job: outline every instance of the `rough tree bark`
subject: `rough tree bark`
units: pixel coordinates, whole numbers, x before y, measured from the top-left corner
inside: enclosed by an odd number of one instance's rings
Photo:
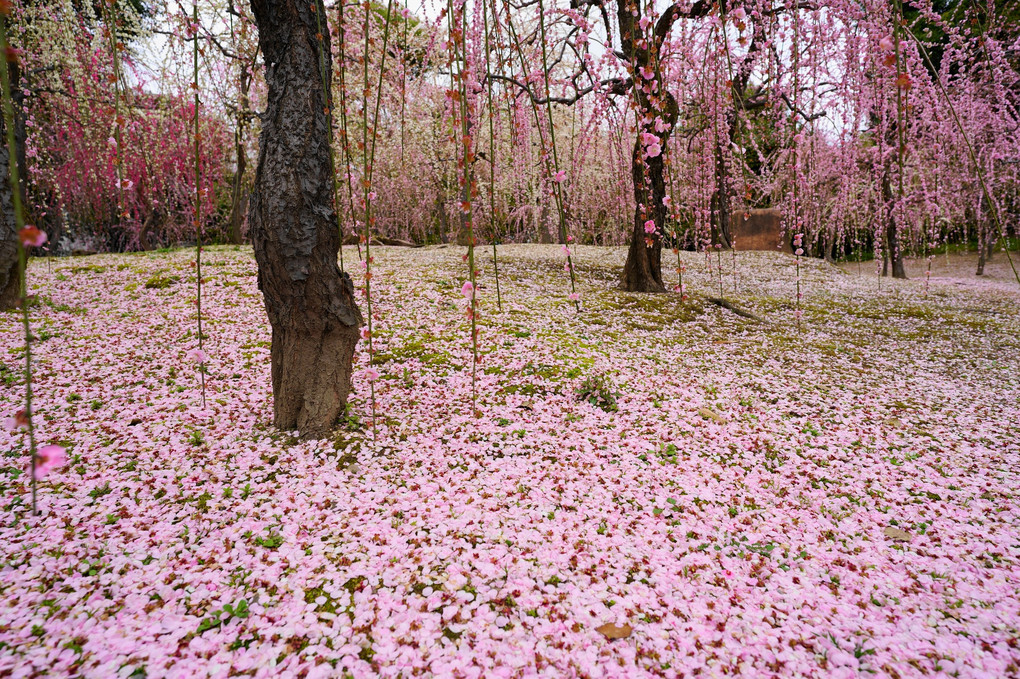
[[[636,205],[631,240],[620,284],[621,289],[631,292],[665,292],[662,276],[661,265],[661,232],[667,222],[667,210],[662,199],[667,196],[662,155],[642,160],[645,148],[640,138],[635,143],[633,154],[632,175]],[[653,219],[659,231],[652,235],[645,233],[644,224],[649,219]],[[674,114],[670,123],[671,130],[676,118],[675,102],[672,108]],[[643,211],[640,206],[646,206]]]
[[[653,157],[645,158],[646,147],[642,139],[643,129],[639,128],[632,154],[632,173],[635,208],[631,240],[619,287],[628,292],[665,292],[661,269],[661,236],[667,224],[666,191],[664,172],[664,156],[679,115],[678,105],[661,80],[658,70],[659,50],[673,20],[679,17],[679,10],[667,20],[668,26],[661,22],[656,28],[656,37],[651,41],[641,39],[644,34],[628,3],[618,2],[617,13],[621,47],[626,60],[632,65],[634,74],[653,70],[652,85],[630,82],[630,91],[635,98],[639,119],[659,119],[662,125],[658,129],[646,130],[659,136],[661,152]],[[649,219],[653,219],[657,227],[654,234],[645,233],[644,224]]]
[[[0,311],[15,308],[20,292],[18,269],[18,239],[13,204],[13,194],[10,182],[9,157],[8,148],[4,143],[0,149]],[[4,128],[0,124],[0,132]]]
[[[716,169],[715,174],[716,184],[714,205],[716,209],[715,215],[719,243],[725,248],[729,249],[732,245],[732,238],[729,227],[731,210],[730,205],[728,185],[728,176],[724,152],[721,143],[715,143],[715,157]],[[733,119],[729,123],[731,129],[730,136],[732,140],[736,122],[736,117],[731,110],[727,115],[727,119]]]
[[[340,239],[333,207],[327,118],[328,92],[324,92],[319,60],[320,48],[329,54],[329,33],[318,36],[316,13],[325,14],[322,0],[310,4],[301,0],[251,0],[266,68],[268,95],[260,141],[260,151],[250,203],[250,232],[259,271],[258,276],[272,330],[271,358],[275,426],[288,430],[298,429],[305,439],[327,436],[344,410],[351,387],[352,362],[362,316],[355,299],[352,279],[336,265]],[[331,82],[331,68],[327,67],[326,82]]]
[[[10,172],[10,157],[6,141],[4,123],[0,116],[0,311],[16,308],[20,295],[18,237],[13,202]],[[26,129],[21,109],[22,97],[20,83],[20,69],[16,61],[8,62],[11,90],[14,94],[15,144],[19,174],[23,181],[27,176],[27,171],[25,152],[25,139]],[[22,203],[25,204],[24,183],[21,188]]]
[[[902,250],[898,241],[898,230],[895,215],[895,205],[891,185],[889,168],[887,167],[882,180],[882,186],[883,196],[886,206],[886,246],[885,250],[887,259],[883,266],[883,276],[887,275],[887,264],[891,261],[893,278],[906,279]]]
[[[617,3],[617,20],[622,54],[630,65],[628,72],[642,74],[639,78],[618,82],[610,91],[620,92],[629,88],[635,98],[639,119],[660,119],[665,126],[654,131],[660,138],[664,155],[679,118],[679,106],[661,77],[659,63],[661,51],[676,21],[704,18],[717,11],[728,11],[729,1],[696,0],[693,4],[675,3],[667,8],[656,22],[652,39],[648,40],[632,10],[632,4],[621,1]],[[633,160],[635,207],[634,228],[621,282],[621,289],[637,292],[661,292],[665,290],[661,273],[661,234],[667,223],[667,210],[663,202],[666,192],[662,155],[642,160],[641,135],[645,130],[639,129]],[[726,116],[730,139],[734,138],[738,123],[736,105],[745,110],[763,108],[767,103],[761,88],[747,92],[755,56],[766,44],[764,29],[755,27],[749,47],[731,82],[732,103]],[[731,241],[729,226],[730,202],[727,189],[728,176],[723,149],[717,145],[715,153],[716,184],[713,197],[720,240],[729,248]],[[650,237],[643,231],[646,219],[655,219],[657,232]],[[653,73],[652,79],[643,75],[649,68]]]

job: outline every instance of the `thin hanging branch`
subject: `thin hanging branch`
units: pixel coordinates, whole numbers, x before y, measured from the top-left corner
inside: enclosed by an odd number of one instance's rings
[[[127,216],[127,211],[124,195],[124,188],[123,155],[124,151],[122,129],[124,121],[121,111],[121,93],[120,84],[121,74],[119,53],[120,47],[116,31],[118,23],[116,12],[117,6],[115,0],[101,0],[100,5],[111,54],[113,73],[114,105],[114,118],[115,166],[117,178],[118,210],[117,221],[123,221]]]
[[[933,81],[945,100],[957,128],[964,142],[984,197],[987,203],[998,232],[998,240],[1006,240],[1006,232],[1000,219],[996,203],[992,198],[987,186],[982,168],[978,162],[972,143],[964,128],[954,105],[928,53],[923,44],[905,24],[903,28],[905,34],[913,40],[933,75]],[[1004,250],[1017,283],[1020,284],[1020,275],[1010,254],[1007,240],[1007,246]]]
[[[490,166],[489,189],[489,208],[490,230],[492,241],[492,251],[498,310],[502,312],[501,296],[499,278],[495,202],[495,191],[496,169],[494,120],[496,116],[493,104],[492,85],[492,79],[486,78],[489,137],[489,158]],[[482,0],[482,8],[484,27],[484,49],[486,74],[489,70],[490,44],[489,9],[487,0]],[[494,17],[494,21],[498,21],[498,17]]]
[[[364,30],[363,79],[362,103],[364,160],[363,171],[364,229],[365,249],[365,291],[367,314],[367,339],[369,347],[369,364],[374,362],[373,323],[371,292],[372,263],[371,248],[371,226],[373,219],[371,212],[371,204],[376,195],[371,189],[373,176],[381,93],[390,29],[390,21],[392,13],[392,0],[388,0],[385,18],[382,48],[380,52],[379,73],[376,90],[376,97],[372,122],[372,141],[370,147],[368,136],[369,53],[370,41],[370,18],[372,11],[371,3],[365,3]],[[369,381],[371,403],[373,442],[377,442],[376,401],[373,375]]]
[[[206,358],[203,348],[202,307],[202,270],[201,266],[202,240],[202,220],[200,138],[199,37],[198,33],[199,17],[197,0],[193,4],[192,28],[193,34],[193,72],[194,110],[193,128],[194,142],[195,209],[196,247],[196,295],[198,346],[198,368],[201,384],[202,406],[206,409]]]

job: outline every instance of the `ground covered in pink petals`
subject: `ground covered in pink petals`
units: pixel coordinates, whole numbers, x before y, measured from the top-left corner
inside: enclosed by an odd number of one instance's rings
[[[203,409],[195,362],[193,251],[34,261],[28,275],[40,302],[34,311],[38,440],[66,446],[69,461],[40,482],[41,517],[29,516],[24,435],[0,432],[0,675],[7,676],[567,676],[1016,676],[1020,671],[1020,295],[1015,287],[935,275],[926,294],[923,279],[890,283],[813,260],[803,264],[804,314],[797,329],[793,257],[758,252],[722,256],[724,276],[708,275],[703,255],[684,254],[689,297],[628,295],[612,289],[625,255],[623,249],[577,247],[582,313],[574,311],[559,246],[503,247],[500,313],[489,258],[483,261],[477,403],[472,407],[471,349],[461,287],[466,273],[459,248],[379,249],[373,271],[378,429],[373,442],[364,350],[359,352],[349,418],[332,441],[304,442],[272,428],[268,330],[250,249],[208,249],[204,298],[208,402]],[[17,315],[0,316],[0,415],[23,408],[23,340]],[[720,292],[766,322],[742,318],[705,300]],[[609,623],[630,636],[609,640],[597,629]]]

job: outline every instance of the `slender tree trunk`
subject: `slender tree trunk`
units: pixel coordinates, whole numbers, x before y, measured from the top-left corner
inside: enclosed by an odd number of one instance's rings
[[[836,261],[836,252],[839,241],[839,233],[835,227],[827,229],[827,238],[824,247],[824,257],[826,261],[833,263]]]
[[[437,231],[436,238],[436,243],[448,243],[449,220],[443,195],[444,191],[440,189],[436,196],[435,202],[436,222]]]
[[[153,245],[150,239],[150,235],[161,220],[161,212],[159,208],[150,210],[148,215],[143,223],[139,233],[139,249],[143,251],[148,251],[153,249]]]
[[[539,238],[539,243],[546,244],[556,243],[557,239],[554,233],[555,228],[551,220],[550,208],[548,202],[544,201],[539,195],[536,199],[535,213],[536,227]]]
[[[886,252],[891,268],[893,278],[906,279],[902,253],[898,240],[898,230],[895,217],[895,208],[888,170],[883,176],[882,185],[883,195],[886,205]],[[883,265],[883,276],[887,274],[887,269]]]
[[[332,181],[326,108],[330,105],[328,92],[324,92],[319,60],[320,48],[329,54],[329,33],[318,38],[316,11],[325,16],[322,0],[310,4],[301,0],[252,0],[251,4],[259,32],[260,45],[266,65],[267,109],[263,116],[259,158],[250,203],[250,230],[259,272],[258,276],[272,330],[271,358],[275,426],[287,430],[297,429],[306,439],[327,435],[344,410],[351,387],[352,360],[362,319],[350,277],[338,269],[337,261],[340,239],[332,199]],[[332,82],[327,69],[325,82]]]
[[[236,143],[237,156],[236,171],[233,183],[231,199],[232,203],[229,227],[229,239],[232,244],[242,244],[242,226],[247,200],[247,196],[244,189],[244,178],[247,162],[241,143]]]
[[[245,128],[248,123],[249,102],[248,97],[248,91],[251,86],[251,74],[248,70],[248,64],[241,63],[240,101],[238,103],[238,118],[237,127],[234,131],[234,155],[237,160],[234,176],[234,185],[231,189],[231,222],[229,235],[232,243],[236,245],[242,243],[241,232],[241,225],[244,221],[248,198],[245,188],[245,174],[248,170],[248,155],[245,151]]]
[[[241,228],[247,201],[247,196],[245,192],[244,180],[247,168],[247,156],[244,146],[245,131],[249,109],[249,101],[248,92],[250,87],[251,77],[246,64],[242,64],[240,74],[240,92],[238,112],[235,133],[235,146],[236,168],[232,189],[231,202],[231,211],[229,227],[229,238],[231,243],[239,245],[242,241]]]
[[[988,236],[988,221],[980,217],[981,212],[979,209],[978,224],[978,249],[979,257],[975,276],[983,276],[985,265],[988,260],[987,254],[989,250],[987,246]],[[983,198],[979,204],[983,206]]]
[[[247,159],[239,133],[235,136],[236,172],[233,180],[231,200],[231,212],[229,224],[229,241],[233,244],[242,244],[242,226],[248,199],[244,185],[244,178],[247,168]]]
[[[717,222],[719,241],[725,248],[730,248],[732,241],[729,227],[730,205],[728,189],[728,177],[723,149],[720,144],[716,144],[715,151],[716,173],[716,192]]]

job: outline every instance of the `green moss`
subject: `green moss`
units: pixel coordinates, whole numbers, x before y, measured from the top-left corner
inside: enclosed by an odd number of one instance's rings
[[[318,613],[326,613],[335,614],[338,610],[335,602],[325,590],[320,586],[306,590],[304,599],[306,603],[315,605],[315,611]],[[327,600],[322,603],[315,602],[319,597],[323,597]]]
[[[86,315],[86,309],[67,305],[69,304],[55,302],[52,298],[45,296],[40,296],[36,298],[38,302],[47,306],[56,311],[64,313],[70,313],[74,315]]]
[[[654,331],[673,325],[683,324],[695,320],[704,313],[704,302],[693,296],[684,301],[679,295],[670,293],[662,294],[639,294],[610,291],[604,291],[597,298],[586,300],[586,311],[592,312],[595,317],[604,320],[607,314],[614,314],[629,327],[637,330]]]
[[[106,267],[104,266],[92,264],[93,265],[82,265],[70,267],[70,271],[75,274],[82,273],[93,273],[100,274],[106,272]]]
[[[147,289],[165,289],[179,282],[180,278],[175,275],[170,275],[156,274],[147,280],[144,287]]]
[[[399,345],[389,347],[387,351],[380,351],[374,355],[372,361],[374,365],[381,365],[391,361],[401,363],[412,359],[417,360],[426,365],[435,367],[452,365],[453,361],[450,354],[444,351],[433,349],[430,345],[434,342],[448,344],[448,340],[442,339],[426,333],[417,337],[410,339]]]

